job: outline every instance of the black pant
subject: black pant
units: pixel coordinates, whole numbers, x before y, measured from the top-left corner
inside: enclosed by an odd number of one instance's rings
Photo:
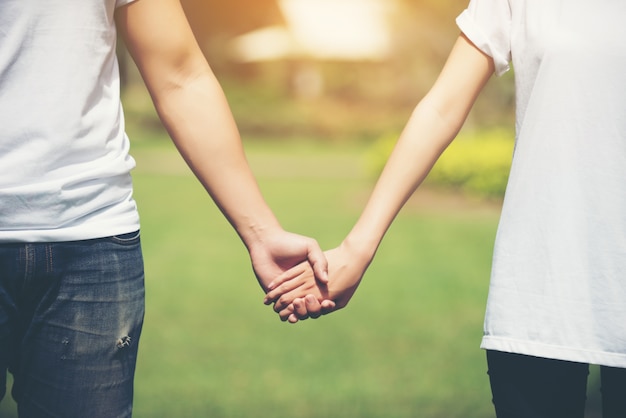
[[[493,401],[498,418],[583,418],[585,409],[587,379],[589,372],[589,364],[564,361],[487,350],[487,358]],[[601,366],[601,385],[603,412],[603,418],[626,418],[626,369]]]

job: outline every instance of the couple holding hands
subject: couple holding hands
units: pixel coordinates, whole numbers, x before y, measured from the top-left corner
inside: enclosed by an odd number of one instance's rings
[[[180,153],[246,245],[266,300],[283,319],[292,323],[344,308],[355,292],[392,221],[461,128],[479,94],[492,75],[515,69],[516,107],[516,147],[495,245],[483,340],[497,417],[583,417],[589,363],[601,365],[604,418],[626,417],[626,94],[625,1],[609,0],[472,0],[456,20],[461,32],[437,80],[412,113],[358,221],[339,246],[323,254],[315,240],[284,231],[265,202],[248,165],[232,114],[219,84],[199,48],[178,0],[83,0],[79,2],[4,0],[0,2],[0,283],[0,398],[5,394],[7,370],[14,375],[13,393],[20,417],[127,417],[132,415],[133,381],[144,312],[144,277],[137,211],[130,172],[135,165],[124,128],[115,45],[120,33],[150,93],[158,113]]]

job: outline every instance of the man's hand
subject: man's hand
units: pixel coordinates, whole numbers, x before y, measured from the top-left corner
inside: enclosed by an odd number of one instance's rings
[[[288,232],[281,229],[265,234],[262,240],[250,246],[249,250],[253,269],[261,287],[267,293],[269,284],[288,270],[301,263],[309,268],[317,281],[323,286],[328,282],[328,264],[322,250],[314,239]]]
[[[265,201],[247,161],[239,133],[223,90],[196,42],[179,0],[159,0],[147,2],[137,1],[116,9],[116,23],[145,81],[161,120],[182,156],[249,250],[255,274],[264,290],[269,282],[290,268],[304,261],[310,263],[318,280],[327,281],[327,264],[321,250],[315,240],[284,231],[270,208]],[[161,30],[166,24],[168,31]]]
[[[345,243],[340,246],[325,253],[329,264],[329,281],[327,286],[316,282],[313,271],[308,263],[303,263],[286,272],[269,284],[269,290],[263,303],[268,304],[274,303],[274,309],[283,321],[287,320],[292,323],[310,317],[314,318],[345,307],[355,292],[372,258],[368,256],[360,256],[355,252],[350,250]]]

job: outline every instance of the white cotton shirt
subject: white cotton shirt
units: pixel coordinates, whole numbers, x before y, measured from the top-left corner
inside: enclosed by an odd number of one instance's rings
[[[507,71],[511,62],[515,72],[517,110],[516,141],[513,162],[496,240],[482,345],[485,349],[626,368],[626,24],[626,2],[617,0],[473,0],[457,20],[460,29],[475,45],[494,59],[497,75]]]
[[[116,41],[114,9],[133,0],[82,0],[70,3],[59,0],[1,0],[0,9],[0,242],[32,242],[88,239],[130,232],[139,229],[139,219],[133,198],[130,171],[135,164],[129,153],[129,141],[125,134],[120,94],[118,65],[115,53]]]

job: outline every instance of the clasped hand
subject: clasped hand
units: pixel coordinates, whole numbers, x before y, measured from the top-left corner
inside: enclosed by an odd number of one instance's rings
[[[303,262],[281,274],[267,286],[268,291],[263,302],[268,305],[274,303],[274,311],[278,313],[282,321],[293,323],[309,318],[316,318],[345,307],[355,292],[371,260],[371,257],[357,257],[345,244],[324,253],[328,263],[328,283],[316,280],[314,272],[309,262]]]

